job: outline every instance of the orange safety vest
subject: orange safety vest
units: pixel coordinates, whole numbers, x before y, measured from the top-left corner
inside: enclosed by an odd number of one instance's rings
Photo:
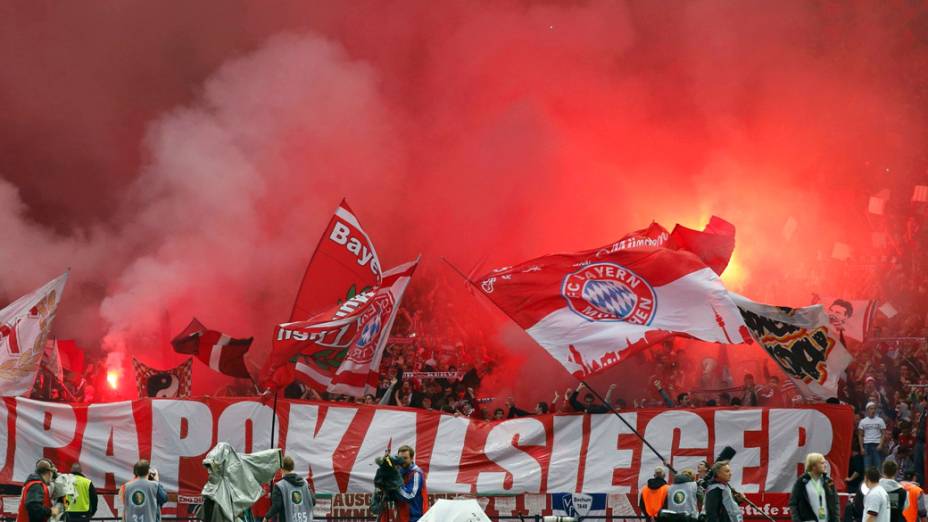
[[[20,502],[17,519],[17,522],[29,522],[29,516],[26,507],[26,501],[28,490],[35,484],[41,484],[43,491],[43,505],[48,508],[51,508],[51,503],[48,486],[43,481],[39,480],[40,481],[31,481],[24,484],[22,490]]]
[[[902,482],[901,484],[906,491],[908,496],[907,508],[903,512],[903,516],[906,522],[917,522],[918,516],[918,500],[923,491],[920,487],[913,483],[909,482]]]
[[[641,496],[647,515],[651,517],[656,517],[664,505],[669,485],[665,484],[656,490],[646,487],[641,492]]]

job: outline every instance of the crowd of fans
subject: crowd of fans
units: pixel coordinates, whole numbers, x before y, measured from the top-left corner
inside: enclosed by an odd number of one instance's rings
[[[928,240],[928,228],[922,206],[914,205],[887,214],[874,228],[874,248],[860,261],[830,277],[836,293],[891,304],[875,316],[865,340],[846,343],[855,358],[842,378],[837,400],[853,406],[859,420],[867,418],[868,404],[885,426],[876,448],[865,448],[863,440],[855,441],[852,480],[862,478],[864,461],[892,459],[898,463],[900,477],[907,471],[915,470],[923,481],[922,468],[928,398]],[[518,405],[511,399],[487,397],[481,391],[481,384],[497,363],[482,329],[466,327],[479,319],[466,315],[470,312],[447,297],[449,281],[439,281],[429,289],[410,292],[404,301],[381,365],[382,373],[377,390],[361,398],[324,394],[295,382],[284,393],[293,398],[405,406],[485,419],[496,419],[551,412],[606,412],[608,407],[581,387],[552,391],[550,401]],[[772,362],[763,364],[756,372],[733,375],[725,347],[718,347],[718,356],[693,359],[687,341],[667,341],[641,354],[651,376],[643,393],[609,387],[605,402],[620,410],[645,407],[786,406],[805,401]],[[58,401],[91,402],[111,399],[104,365],[99,361],[88,363],[81,375],[57,374],[44,367],[37,378],[32,397]],[[216,395],[247,396],[261,393],[251,381],[240,379],[217,391]],[[833,259],[826,259],[813,271],[828,271]]]

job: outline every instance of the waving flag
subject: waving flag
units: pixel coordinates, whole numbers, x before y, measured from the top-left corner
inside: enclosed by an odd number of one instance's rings
[[[27,393],[32,389],[37,371],[45,353],[47,339],[68,275],[65,273],[31,293],[21,297],[0,311],[0,396],[20,396]]]
[[[877,309],[877,302],[873,300],[856,300],[830,296],[820,296],[814,293],[812,304],[822,304],[825,308],[833,329],[840,333],[847,347],[853,351],[862,344],[869,332]]]
[[[340,203],[320,240],[306,270],[289,321],[304,321],[380,284],[382,277],[380,262],[372,242],[345,200]]]
[[[610,245],[577,253],[549,255],[514,266],[495,270],[475,282],[483,293],[505,312],[570,372],[581,378],[615,365],[636,350],[648,346],[671,334],[682,334],[710,342],[739,343],[745,339],[740,315],[715,271],[693,252],[700,244],[696,235],[692,235],[686,249],[668,240],[662,228],[655,224],[648,229],[636,232]],[[728,261],[715,257],[717,268]],[[708,247],[704,252],[717,252]]]
[[[826,399],[837,396],[838,379],[853,359],[844,345],[839,332],[833,328],[825,309],[820,305],[797,308],[780,307],[757,303],[732,292],[731,297],[739,309],[751,337],[761,345],[795,385],[802,396],[808,398]]]
[[[371,305],[359,319],[356,335],[346,356],[333,377],[327,391],[359,397],[374,390],[378,384],[380,363],[397,313],[405,290],[419,262],[419,258],[383,273],[383,285],[373,296]]]
[[[194,318],[184,331],[174,338],[171,343],[177,353],[193,354],[212,369],[223,374],[239,378],[251,378],[244,361],[244,357],[251,345],[253,338],[234,338],[214,330],[209,330]]]
[[[306,269],[289,322],[304,322],[325,314],[334,307],[345,306],[353,307],[362,306],[366,302],[358,298],[368,295],[382,283],[382,270],[374,245],[347,204],[343,199],[326,228]],[[324,335],[305,348],[309,351],[300,363],[310,384],[318,390],[325,389],[343,360],[349,345],[351,322],[343,330],[327,332],[335,335]],[[275,333],[272,356],[262,372],[266,381],[269,370],[278,369],[281,364],[278,354],[293,353],[294,343],[299,342],[279,327]],[[340,317],[355,310],[342,310]]]

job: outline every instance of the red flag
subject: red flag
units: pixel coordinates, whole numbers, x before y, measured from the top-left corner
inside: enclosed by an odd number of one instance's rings
[[[291,322],[306,320],[337,305],[345,302],[358,294],[380,285],[382,277],[380,262],[372,243],[353,212],[343,200],[335,212],[318,244],[305,272],[290,318]]]
[[[485,295],[505,312],[570,372],[582,378],[616,364],[635,351],[661,340],[669,333],[686,335],[706,341],[731,344],[742,342],[740,315],[716,273],[688,249],[677,248],[670,242],[664,242],[661,228],[656,224],[645,231],[634,233],[611,245],[581,252],[544,256],[513,266],[494,270],[476,282]],[[690,247],[702,246],[698,242]]]
[[[262,371],[262,381],[266,386],[278,382],[279,367],[296,363],[295,369],[298,373],[301,380],[318,391],[325,391],[331,383],[332,377],[341,364],[359,328],[360,318],[365,315],[372,304],[376,290],[370,290],[355,296],[343,304],[308,320],[277,325],[272,342],[272,351]]]
[[[59,339],[57,341],[60,363],[63,368],[74,373],[83,374],[84,366],[84,352],[82,348],[78,347],[75,340],[65,340]]]
[[[670,236],[670,248],[677,248],[689,251],[695,254],[708,266],[719,275],[723,273],[729,262],[735,246],[735,227],[730,223],[713,215],[702,232],[678,225],[676,225]]]
[[[244,360],[244,356],[248,351],[254,338],[241,339],[233,338],[218,331],[206,329],[195,317],[184,331],[174,338],[171,343],[177,353],[194,354],[205,364],[215,371],[237,378],[251,378]]]
[[[297,367],[306,377],[307,383],[320,391],[326,389],[345,356],[348,347],[347,342],[354,337],[350,330],[357,327],[357,321],[347,321],[340,325],[328,324],[325,331],[315,331],[313,341],[307,345],[308,331],[312,331],[311,323],[327,322],[362,311],[351,307],[363,307],[366,301],[381,284],[382,276],[380,262],[372,242],[347,204],[343,199],[327,226],[306,269],[289,322],[304,323],[305,331],[297,332],[278,327],[275,332],[272,355],[262,372],[265,381],[285,361],[300,353],[304,354]]]

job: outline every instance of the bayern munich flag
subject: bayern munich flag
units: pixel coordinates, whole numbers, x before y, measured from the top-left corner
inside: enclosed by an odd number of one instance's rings
[[[709,228],[704,232],[693,232],[684,246],[657,224],[649,228],[633,233],[605,247],[574,253],[548,255],[514,266],[497,269],[474,282],[484,294],[505,312],[572,374],[582,378],[617,364],[632,353],[672,334],[682,334],[706,341],[733,344],[744,342],[746,333],[739,312],[716,273],[706,262],[710,255],[715,268],[723,267],[718,250],[710,248],[723,242]],[[734,229],[730,227],[723,233],[732,235],[727,255],[732,254]]]

